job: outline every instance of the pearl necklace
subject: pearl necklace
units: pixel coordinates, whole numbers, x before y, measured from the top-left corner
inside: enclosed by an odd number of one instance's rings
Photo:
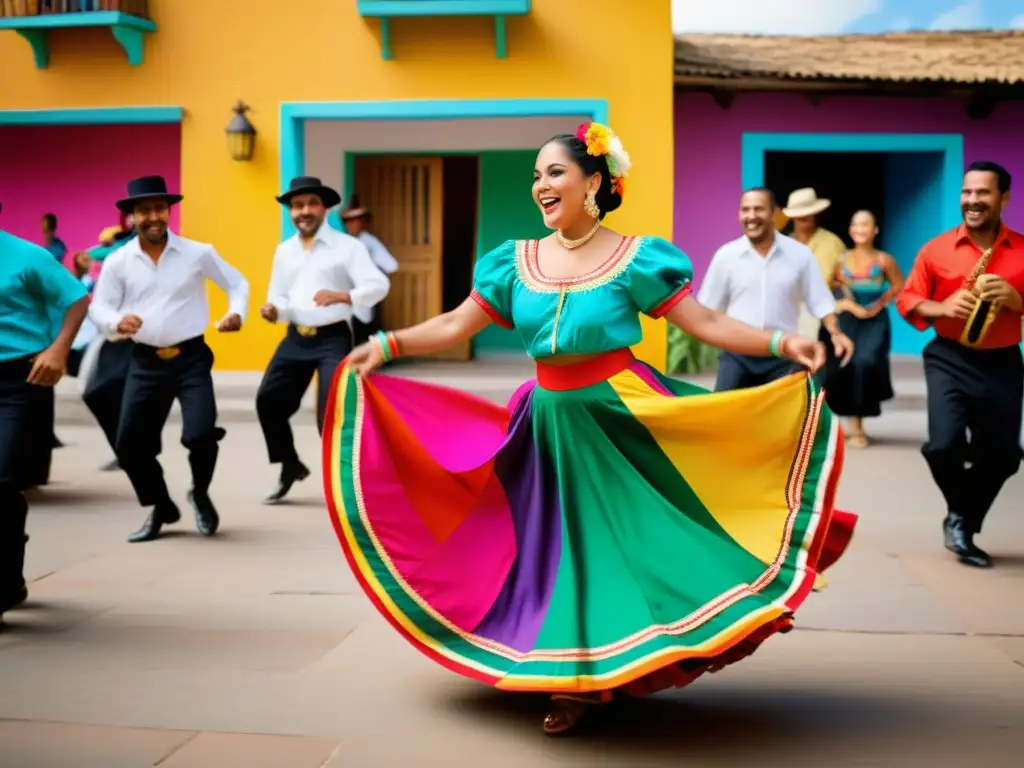
[[[583,236],[574,240],[570,240],[565,237],[560,230],[556,232],[558,240],[563,247],[568,250],[572,250],[580,247],[588,242],[597,232],[601,226],[601,221],[596,219],[594,224],[590,231]]]

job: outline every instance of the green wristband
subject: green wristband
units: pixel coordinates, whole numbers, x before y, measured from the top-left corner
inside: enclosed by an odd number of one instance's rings
[[[393,358],[393,356],[387,333],[383,331],[379,331],[374,334],[374,339],[379,346],[380,352],[384,362],[390,362]]]
[[[784,336],[784,332],[780,330],[776,330],[772,335],[769,344],[769,350],[772,356],[777,357],[782,357],[781,346]]]

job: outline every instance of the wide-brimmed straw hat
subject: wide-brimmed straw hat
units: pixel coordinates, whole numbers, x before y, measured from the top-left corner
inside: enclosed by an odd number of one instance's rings
[[[795,190],[788,196],[787,205],[782,212],[790,219],[816,215],[830,207],[831,199],[819,198],[813,188],[808,187]]]
[[[361,206],[358,195],[354,194],[351,198],[348,206],[339,213],[341,220],[351,220],[369,216],[370,212],[369,208]]]

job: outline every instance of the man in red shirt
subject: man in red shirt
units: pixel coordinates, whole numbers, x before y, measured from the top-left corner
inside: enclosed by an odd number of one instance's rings
[[[997,163],[975,162],[966,170],[961,193],[963,224],[925,244],[896,303],[901,315],[917,329],[935,328],[936,336],[926,347],[923,355],[928,397],[928,439],[921,450],[947,503],[948,513],[944,523],[945,545],[963,563],[978,567],[990,567],[991,557],[973,543],[985,517],[1006,480],[1018,471],[1022,455],[1019,441],[1024,397],[1024,364],[1020,351],[1024,284],[1024,237],[1001,222],[1001,213],[1010,197],[1011,175]],[[987,312],[992,319],[989,325],[982,322]],[[991,249],[987,262],[982,258]]]

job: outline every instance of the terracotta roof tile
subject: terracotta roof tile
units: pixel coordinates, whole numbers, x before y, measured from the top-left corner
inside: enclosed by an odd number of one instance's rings
[[[804,37],[782,36],[694,34],[676,36],[675,71],[677,81],[694,76],[726,79],[747,78],[866,81],[939,82],[962,84],[1000,83],[1005,84],[1024,84],[1024,30],[968,32],[922,32]]]

